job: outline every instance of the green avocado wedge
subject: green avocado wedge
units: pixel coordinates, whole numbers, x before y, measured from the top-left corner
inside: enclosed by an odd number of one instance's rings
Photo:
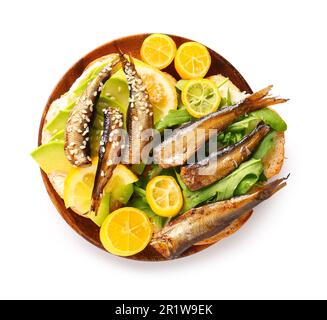
[[[102,224],[105,219],[108,215],[110,211],[110,193],[105,193],[101,201],[98,211],[96,216],[94,212],[89,213],[86,217],[87,217],[93,221],[97,226],[101,227]]]
[[[128,202],[132,195],[134,191],[134,187],[132,182],[131,184],[123,185],[118,185],[111,193],[111,200],[114,201],[118,201],[124,204],[125,204]]]
[[[97,112],[102,114],[103,107],[111,106],[116,108],[123,114],[124,120],[124,126],[126,129],[126,119],[129,102],[129,89],[127,83],[125,79],[117,78],[114,76],[108,80],[105,84],[102,90],[97,108]]]
[[[112,77],[104,85],[100,95],[100,98],[105,98],[109,100],[117,103],[121,106],[126,108],[125,112],[126,111],[128,106],[129,100],[129,91],[127,83],[125,80],[118,78]]]
[[[64,141],[53,141],[46,144],[42,145],[32,152],[31,155],[45,173],[57,172],[68,173],[73,167],[66,158],[64,151]]]
[[[49,142],[56,141],[64,141],[64,132],[65,134],[64,130],[61,130],[59,131],[55,134],[53,135],[49,141]]]
[[[58,114],[47,124],[45,128],[49,131],[51,135],[53,135],[57,133],[57,132],[65,129],[67,120],[70,114],[70,110],[60,110]]]

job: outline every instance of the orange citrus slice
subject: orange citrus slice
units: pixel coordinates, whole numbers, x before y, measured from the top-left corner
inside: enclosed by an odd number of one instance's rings
[[[209,70],[211,63],[211,58],[208,49],[203,45],[199,43],[195,42],[186,42],[179,47],[176,53],[175,60],[175,66],[176,70],[182,79],[188,79],[203,78]]]
[[[142,60],[150,65],[159,69],[162,69],[168,66],[173,60],[175,56],[176,50],[176,45],[172,38],[166,35],[162,34],[152,34],[145,39],[142,45],[141,50],[141,54]]]
[[[113,254],[121,256],[130,256],[139,253],[145,248],[152,238],[153,230],[152,224],[146,214],[141,210],[131,207],[124,207],[109,214],[103,223],[100,230],[100,239],[102,244],[107,251]]]
[[[179,213],[183,205],[183,198],[181,190],[179,186],[173,177],[169,176],[158,176],[152,179],[151,179],[146,188],[146,198],[152,210],[158,215],[165,217],[170,217],[174,216]]]

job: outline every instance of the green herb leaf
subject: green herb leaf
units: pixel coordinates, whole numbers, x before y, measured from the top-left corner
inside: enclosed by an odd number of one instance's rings
[[[166,128],[184,124],[192,120],[192,117],[188,112],[185,107],[181,107],[180,109],[174,110],[170,110],[168,114],[165,117],[155,124],[155,129],[160,130],[162,130]]]
[[[265,108],[251,113],[250,116],[254,117],[263,121],[272,128],[277,131],[286,131],[287,129],[287,125],[283,119],[279,116],[277,112],[273,110],[268,108]]]
[[[266,136],[262,141],[257,149],[253,155],[253,158],[258,159],[263,159],[268,152],[269,152],[274,145],[274,142],[276,138],[277,132],[275,131],[271,131],[271,132],[266,135]]]

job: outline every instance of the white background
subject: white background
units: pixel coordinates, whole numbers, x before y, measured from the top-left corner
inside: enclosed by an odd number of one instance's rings
[[[327,57],[326,42],[327,19],[325,1],[190,1],[15,1],[1,1],[0,38],[1,137],[0,196],[1,200],[0,261],[0,298],[27,298],[180,299],[327,298],[327,213],[325,201],[327,197],[326,152],[326,61]],[[238,233],[218,244],[194,256],[166,263],[151,263],[135,262],[112,256],[95,248],[72,231],[55,210],[44,188],[38,168],[28,154],[36,147],[38,126],[44,105],[53,87],[68,68],[84,54],[107,41],[123,36],[142,32],[157,32],[177,34],[199,41],[214,49],[234,64],[255,90],[274,83],[274,93],[290,98],[290,102],[276,108],[288,122],[287,141],[287,159],[281,176],[291,172],[288,187],[258,208],[253,218]]]

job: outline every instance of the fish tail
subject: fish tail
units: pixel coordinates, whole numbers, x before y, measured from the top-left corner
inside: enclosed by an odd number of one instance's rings
[[[287,102],[290,99],[286,99],[268,96],[269,93],[273,86],[271,85],[251,95],[244,100],[242,104],[246,111],[247,112],[245,113],[254,111],[274,105]]]
[[[114,42],[114,46],[116,50],[120,57],[124,57],[124,53],[123,52],[120,48],[116,41]]]
[[[115,41],[114,45],[119,56],[119,60],[124,64],[126,64],[128,61],[125,56],[125,54],[120,48],[116,42]],[[128,54],[129,60],[132,65],[134,65],[131,54],[129,52]]]
[[[263,98],[267,96],[273,87],[273,85],[272,85],[267,86],[267,87],[260,90],[250,95],[246,100],[249,101],[256,101]]]
[[[94,212],[95,214],[96,216],[97,214],[97,213],[99,206],[99,200],[94,198],[93,197],[91,201],[90,212]]]
[[[258,191],[256,198],[256,199],[260,201],[260,202],[265,200],[269,198],[274,194],[280,190],[287,185],[286,180],[289,178],[290,174],[287,175],[289,176],[282,178],[278,179],[262,187],[262,189]]]

